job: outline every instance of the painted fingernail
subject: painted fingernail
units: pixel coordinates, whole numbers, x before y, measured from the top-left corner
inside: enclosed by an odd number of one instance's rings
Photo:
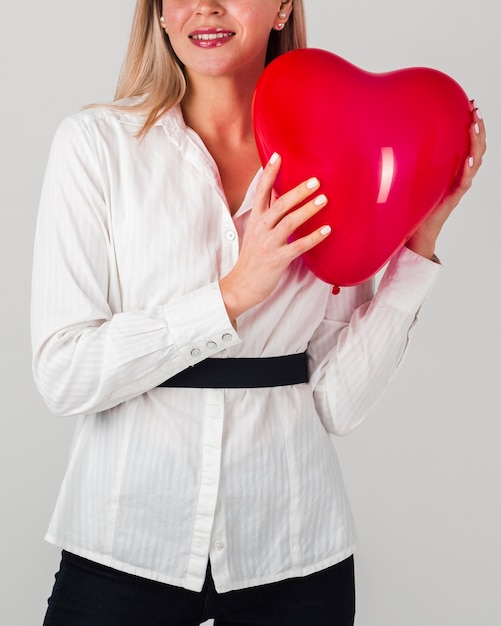
[[[474,159],[471,155],[468,160],[468,163],[470,167],[473,167],[474,163]]]
[[[482,120],[483,118],[482,114],[481,113],[480,109],[477,108],[476,111],[476,115],[479,120]]]
[[[480,132],[479,124],[477,123],[475,123],[474,126],[475,133],[478,135]]]
[[[272,166],[273,165],[278,161],[279,157],[278,153],[276,152],[274,152],[271,156],[269,160],[269,162]]]
[[[319,180],[315,177],[310,179],[306,182],[306,187],[309,189],[314,189],[319,186]]]
[[[330,233],[331,231],[331,227],[327,225],[320,229],[320,234],[324,236]]]
[[[325,195],[323,193],[315,198],[314,203],[316,206],[320,206],[326,203],[327,201],[327,199]]]

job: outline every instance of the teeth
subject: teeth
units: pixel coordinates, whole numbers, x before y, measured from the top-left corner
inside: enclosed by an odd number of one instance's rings
[[[193,39],[209,41],[210,40],[220,39],[228,37],[232,36],[231,35],[230,33],[213,33],[209,34],[201,34],[193,35],[191,38]]]

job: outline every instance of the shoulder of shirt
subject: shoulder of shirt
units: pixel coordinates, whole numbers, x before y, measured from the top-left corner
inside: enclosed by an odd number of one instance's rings
[[[127,110],[140,102],[140,97],[131,97],[115,101],[108,106],[104,105],[98,105],[85,108],[64,118],[59,127],[63,129],[71,127],[88,126],[98,126],[103,124],[110,127],[117,124],[135,126],[138,130],[144,123],[147,114],[136,110]],[[182,116],[179,106],[175,106],[156,121],[155,125],[159,126],[167,122],[173,123],[179,123]],[[113,108],[113,105],[124,108]]]

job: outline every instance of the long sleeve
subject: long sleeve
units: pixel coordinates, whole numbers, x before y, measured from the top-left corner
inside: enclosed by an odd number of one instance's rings
[[[370,409],[381,395],[400,364],[408,344],[409,334],[424,300],[440,271],[441,266],[415,254],[404,247],[390,262],[383,276],[376,294],[372,297],[372,281],[349,289],[347,297],[336,300],[337,296],[331,297],[325,318],[310,342],[308,350],[312,365],[311,383],[314,389],[315,404],[325,427],[331,434],[346,435],[362,422]]]
[[[102,411],[150,389],[176,373],[216,352],[238,343],[239,339],[228,318],[216,280],[163,303],[139,310],[122,311],[122,293],[124,289],[115,255],[112,206],[113,196],[108,179],[108,168],[87,124],[78,118],[69,118],[60,127],[54,139],[45,178],[40,205],[35,245],[32,292],[32,331],[34,376],[39,390],[53,413],[63,415]]]

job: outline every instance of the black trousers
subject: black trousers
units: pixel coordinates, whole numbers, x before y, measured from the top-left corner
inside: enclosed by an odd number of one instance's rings
[[[355,609],[354,568],[353,557],[312,575],[220,594],[216,592],[209,567],[202,591],[198,593],[124,573],[64,551],[43,626],[196,626],[213,617],[215,626],[353,626]]]

